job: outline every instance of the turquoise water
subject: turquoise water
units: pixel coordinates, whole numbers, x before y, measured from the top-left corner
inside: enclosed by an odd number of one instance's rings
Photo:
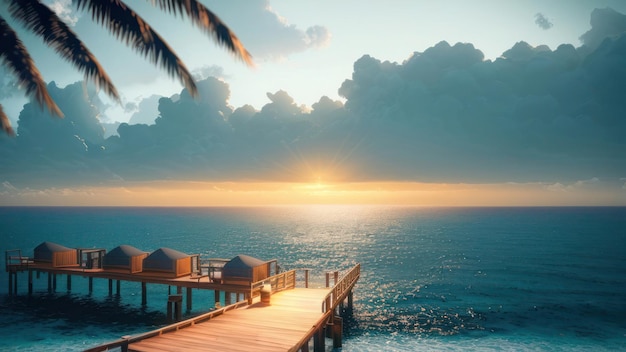
[[[309,267],[319,269],[313,280],[321,285],[324,270],[345,269],[358,262],[362,263],[362,274],[355,291],[355,313],[347,322],[343,351],[467,351],[551,351],[626,350],[626,208],[418,208],[370,206],[313,206],[307,207],[231,208],[0,208],[0,250],[20,248],[28,255],[42,241],[52,241],[70,247],[99,247],[111,249],[121,244],[129,244],[146,251],[167,247],[208,257],[232,257],[241,253],[264,259],[277,258],[284,269]],[[7,296],[7,275],[3,270],[0,274],[0,350],[49,351],[79,350],[106,341],[155,328],[165,323],[164,298],[169,288],[162,285],[148,285],[148,306],[141,307],[141,286],[137,283],[122,283],[121,296],[108,297],[107,280],[95,280],[94,294],[88,295],[86,279],[73,277],[71,293],[66,292],[64,278],[58,282],[56,294],[48,294],[45,274],[35,281],[35,294],[30,298],[26,293],[26,275],[20,276],[18,297]],[[186,315],[198,314],[212,305],[212,293],[194,291],[194,309]]]

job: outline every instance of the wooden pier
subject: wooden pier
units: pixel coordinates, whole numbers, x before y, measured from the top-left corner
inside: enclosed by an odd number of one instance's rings
[[[57,282],[57,275],[65,275],[67,279],[67,289],[71,290],[71,276],[78,275],[89,278],[89,290],[92,291],[92,279],[109,279],[109,294],[113,293],[113,282],[117,282],[116,293],[120,295],[120,281],[133,281],[142,283],[142,304],[146,304],[146,283],[163,284],[176,287],[176,294],[168,295],[167,304],[168,316],[180,320],[183,300],[182,289],[187,288],[186,298],[187,310],[191,310],[192,298],[192,289],[206,289],[215,291],[216,309],[196,317],[152,331],[133,336],[125,336],[118,340],[88,349],[89,352],[105,351],[116,348],[126,351],[300,351],[325,351],[325,337],[331,337],[333,348],[341,347],[343,324],[339,312],[342,308],[352,309],[353,289],[360,275],[360,264],[341,274],[337,271],[326,273],[326,288],[319,289],[308,288],[309,269],[305,269],[303,287],[296,288],[296,269],[279,273],[255,282],[227,284],[196,273],[170,278],[143,272],[130,273],[126,271],[77,266],[56,267],[48,263],[38,263],[29,258],[7,253],[6,269],[9,274],[9,294],[17,294],[17,277],[20,272],[28,272],[28,291],[32,293],[33,274],[47,273],[48,277],[48,291],[55,291]],[[220,292],[224,293],[225,308],[219,307]],[[332,279],[334,286],[329,287]]]

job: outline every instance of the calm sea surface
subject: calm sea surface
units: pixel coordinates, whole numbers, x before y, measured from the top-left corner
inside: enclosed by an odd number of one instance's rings
[[[626,208],[420,208],[365,206],[304,206],[255,208],[0,208],[0,250],[19,249],[31,257],[33,248],[47,240],[69,247],[94,247],[110,249],[125,243],[146,251],[167,247],[188,253],[200,253],[202,257],[233,257],[241,253],[264,259],[278,259],[283,269],[313,268],[319,271],[312,279],[322,285],[325,270],[344,270],[359,262],[363,271],[355,292],[355,315],[347,321],[343,351],[523,351],[600,351],[626,350]],[[147,331],[165,323],[165,298],[168,286],[148,284],[148,306],[141,307],[141,286],[137,283],[122,283],[120,296],[109,297],[107,280],[94,280],[94,294],[88,295],[86,278],[73,277],[71,293],[66,292],[64,276],[58,284],[56,293],[48,295],[46,275],[35,280],[35,295],[27,297],[27,275],[20,275],[18,297],[8,297],[8,277],[4,270],[0,271],[0,351],[66,351],[79,350],[126,335]],[[212,292],[194,291],[194,309],[186,315],[197,315],[212,306]]]

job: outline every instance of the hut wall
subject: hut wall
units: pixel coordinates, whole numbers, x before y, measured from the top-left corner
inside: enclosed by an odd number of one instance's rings
[[[191,274],[191,257],[185,257],[187,258],[182,258],[177,260],[175,266],[175,272],[176,276],[188,275]]]
[[[55,267],[78,265],[77,250],[70,250],[72,251],[54,252],[52,255],[52,266]]]
[[[263,265],[257,266],[253,268],[252,278],[252,282],[255,282],[260,281],[267,278],[268,277],[269,268],[269,264],[265,264]]]
[[[37,262],[43,262],[52,263],[52,253],[43,253],[35,251],[34,254],[34,261]]]
[[[169,268],[161,267],[155,267],[153,266],[144,268],[144,272],[164,273],[164,276],[170,277],[172,276],[177,277],[191,274],[191,257],[186,257],[175,260],[171,262]]]
[[[269,277],[268,272],[269,268],[269,264],[264,264],[251,268],[238,268],[235,270],[230,270],[227,275],[223,275],[223,280],[225,284],[248,284],[259,281],[263,280]]]
[[[147,253],[140,255],[131,257],[130,270],[131,273],[135,273],[142,272],[143,270],[143,261],[148,255],[148,253]]]
[[[103,266],[104,269],[127,269],[129,268],[129,264],[122,264],[118,262],[113,264],[110,263],[110,258],[106,258],[108,259],[104,261]]]

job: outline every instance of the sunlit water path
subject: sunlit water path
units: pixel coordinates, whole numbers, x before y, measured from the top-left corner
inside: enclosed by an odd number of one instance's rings
[[[617,350],[626,345],[626,208],[417,208],[366,206],[313,206],[307,207],[231,208],[0,208],[0,249],[20,248],[29,254],[42,241],[51,241],[70,247],[99,247],[111,249],[121,244],[129,244],[146,251],[167,247],[189,253],[199,253],[204,257],[232,257],[241,253],[265,259],[277,258],[285,269],[299,268],[332,269],[345,269],[357,262],[362,263],[362,275],[355,292],[355,314],[348,322],[343,351],[484,350],[547,350],[552,351]],[[74,279],[69,295],[62,288],[52,295],[47,294],[45,276],[35,282],[36,294],[29,298],[26,294],[25,279],[20,280],[19,297],[7,297],[7,275],[3,270],[0,274],[0,350],[80,350],[90,345],[154,328],[165,323],[163,299],[168,287],[148,285],[148,307],[141,307],[141,287],[135,283],[122,283],[122,297],[108,297],[107,280],[95,280],[94,294],[88,296],[86,280]],[[210,302],[209,294],[194,292],[194,315],[207,308],[198,302]],[[322,283],[323,277],[319,275],[312,279]]]

